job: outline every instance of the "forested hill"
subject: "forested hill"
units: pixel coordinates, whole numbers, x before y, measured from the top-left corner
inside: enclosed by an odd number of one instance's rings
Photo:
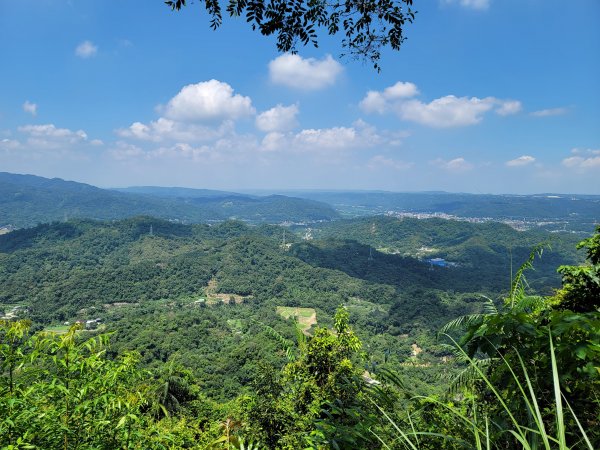
[[[547,269],[551,271],[566,257],[574,262],[583,256],[577,254],[575,247],[582,235],[574,233],[549,233],[540,229],[518,231],[507,225],[497,222],[473,223],[435,218],[427,219],[401,218],[382,216],[369,217],[341,220],[330,223],[324,223],[311,227],[311,235],[318,239],[338,239],[353,240],[372,247],[382,253],[430,260],[436,258],[441,258],[464,267],[478,268],[487,267],[484,272],[504,270],[510,266],[511,257],[515,265],[523,261],[535,246],[541,243],[551,250],[538,265],[538,270],[543,272]]]
[[[331,220],[339,216],[330,206],[316,201],[283,196],[254,197],[217,191],[191,190],[142,190],[143,192],[121,192],[102,189],[89,185],[55,178],[51,179],[29,175],[20,175],[0,172],[0,226],[25,227],[40,223],[73,218],[88,218],[104,220],[121,219],[138,215],[148,215],[185,223],[194,223],[210,221],[220,221],[232,218],[258,223],[264,222],[275,223],[286,221],[301,222],[308,221]]]
[[[6,314],[18,304],[27,309],[27,316],[42,324],[101,318],[113,329],[121,330],[116,342],[139,346],[148,362],[176,351],[185,351],[187,328],[178,322],[187,323],[191,315],[216,317],[214,313],[196,311],[193,307],[200,297],[217,306],[224,300],[238,308],[219,317],[219,332],[231,333],[231,320],[257,318],[270,325],[279,323],[275,312],[277,307],[313,308],[320,323],[329,319],[338,305],[345,304],[351,310],[359,332],[368,342],[378,336],[379,347],[396,345],[402,355],[410,354],[409,344],[416,341],[426,347],[423,357],[436,351],[431,339],[440,326],[458,315],[476,310],[483,293],[493,297],[507,290],[510,284],[510,264],[505,245],[512,245],[516,267],[524,260],[533,244],[552,235],[520,233],[508,227],[445,221],[394,221],[388,218],[377,218],[374,236],[370,233],[373,223],[362,220],[341,222],[334,227],[315,231],[316,239],[305,240],[287,228],[271,225],[250,226],[238,221],[228,221],[214,225],[183,225],[149,217],[138,217],[115,222],[80,220],[41,225],[0,235],[0,305]],[[529,276],[531,286],[541,293],[560,285],[555,266],[580,261],[566,235],[559,235],[552,251],[547,251]],[[164,320],[164,327],[173,327],[183,333],[177,344],[159,343],[172,338],[170,332],[158,333],[144,345],[142,337],[154,328],[151,322]],[[432,254],[419,254],[425,242],[436,246],[437,253],[458,264],[445,267],[432,266],[427,260]],[[505,244],[493,244],[492,236],[505,240]],[[134,330],[127,327],[133,320],[138,324]],[[415,234],[415,241],[403,233]],[[365,236],[379,238],[370,242]],[[168,320],[162,316],[176,314]]]
[[[443,395],[452,379],[465,368],[436,334],[444,324],[462,315],[478,313],[492,306],[484,295],[500,307],[511,282],[508,261],[497,258],[510,246],[520,256],[537,237],[549,238],[551,233],[522,233],[503,225],[475,224],[455,221],[378,219],[345,221],[313,230],[313,239],[282,226],[228,221],[216,224],[185,225],[150,217],[138,217],[117,221],[69,220],[0,234],[0,320],[0,327],[29,326],[14,319],[28,319],[44,341],[30,356],[43,355],[39,368],[61,363],[67,341],[106,360],[105,365],[75,365],[70,381],[89,379],[86,370],[101,375],[103,369],[128,359],[155,373],[139,372],[153,387],[147,392],[173,394],[174,404],[161,395],[159,402],[175,418],[185,415],[198,423],[197,429],[216,442],[220,421],[250,411],[243,419],[260,431],[283,412],[290,399],[312,402],[311,391],[295,387],[307,379],[299,371],[305,364],[321,376],[323,367],[342,368],[352,364],[356,386],[363,386],[370,375],[385,381],[385,373],[397,373],[400,385],[411,386],[405,397],[381,397],[405,409],[405,400],[420,395]],[[527,273],[529,284],[521,280],[524,295],[558,286],[557,274],[544,264],[550,257],[555,264],[571,264],[580,256],[564,250],[571,235],[556,233],[554,249],[535,262],[536,271]],[[347,347],[349,320],[364,351],[351,360],[345,356],[330,363],[310,362],[335,350],[338,340]],[[436,245],[439,252],[445,251],[460,263],[446,266],[432,265],[422,253],[424,244]],[[112,346],[98,351],[88,339],[109,332]],[[35,401],[48,402],[47,377],[33,387],[42,391]],[[100,406],[96,386],[89,391],[92,413]],[[23,364],[23,374],[47,374],[28,362]],[[511,322],[510,326],[528,333],[532,326]],[[32,424],[44,417],[36,408]],[[298,417],[306,417],[307,410],[302,403]],[[345,372],[335,379],[345,387]],[[320,407],[311,413],[321,423]],[[69,350],[68,361],[82,354]],[[4,388],[0,400],[12,398]],[[24,359],[30,354],[18,350],[15,354]],[[21,340],[5,333],[11,344]],[[302,448],[298,440],[293,446],[269,448]],[[322,327],[333,327],[341,332],[334,334]],[[28,378],[18,378],[28,390]],[[326,404],[338,405],[335,395]],[[359,445],[339,448],[378,448]],[[559,354],[575,355],[570,348]],[[3,344],[5,355],[13,347]],[[142,404],[143,414],[153,414]],[[273,436],[281,434],[278,425]],[[352,390],[349,398],[358,399]]]

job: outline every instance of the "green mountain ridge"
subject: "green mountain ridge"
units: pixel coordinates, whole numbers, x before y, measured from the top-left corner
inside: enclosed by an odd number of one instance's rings
[[[103,220],[112,220],[141,215],[148,215],[184,223],[194,223],[226,220],[232,218],[258,223],[275,223],[287,220],[297,222],[331,220],[337,218],[338,214],[328,205],[316,201],[282,196],[254,197],[233,195],[186,198],[167,196],[156,196],[145,193],[132,193],[101,189],[90,185],[59,179],[50,179],[28,175],[0,173],[0,226],[26,227],[41,223],[74,218],[89,218]]]

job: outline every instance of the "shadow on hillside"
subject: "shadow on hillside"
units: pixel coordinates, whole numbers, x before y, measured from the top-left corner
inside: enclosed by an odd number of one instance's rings
[[[325,240],[312,243],[306,243],[294,244],[290,250],[292,254],[312,266],[339,270],[353,277],[372,282],[392,285],[403,291],[417,286],[448,291],[469,292],[505,289],[506,276],[497,277],[492,274],[465,267],[436,267],[423,261],[413,258],[381,253],[367,246],[354,241],[346,240]]]

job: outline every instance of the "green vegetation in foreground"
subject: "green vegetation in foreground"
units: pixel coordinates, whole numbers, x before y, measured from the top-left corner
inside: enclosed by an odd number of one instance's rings
[[[287,362],[281,370],[266,365],[252,384],[253,390],[221,405],[206,398],[190,370],[173,360],[151,372],[139,368],[139,355],[127,352],[114,359],[106,358],[107,335],[87,338],[77,333],[77,324],[64,334],[38,332],[31,335],[28,321],[0,321],[0,433],[4,449],[138,448],[153,449],[245,449],[249,448],[290,449],[461,449],[592,449],[599,447],[600,385],[600,227],[596,235],[580,244],[588,251],[588,265],[560,267],[564,286],[551,298],[528,294],[525,272],[532,264],[535,253],[516,273],[509,293],[498,308],[492,302],[483,313],[459,317],[442,330],[451,342],[455,357],[464,361],[463,370],[444,394],[432,396],[416,395],[407,374],[384,369],[367,374],[362,367],[368,355],[350,325],[348,311],[342,307],[335,313],[332,328],[317,328],[312,337],[299,333],[295,348],[287,354]]]

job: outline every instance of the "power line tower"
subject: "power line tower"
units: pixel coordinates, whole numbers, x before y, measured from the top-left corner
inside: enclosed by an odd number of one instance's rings
[[[373,246],[369,245],[369,254],[368,261],[371,262],[373,261],[372,247]],[[375,222],[373,222],[371,226],[370,232],[372,236],[375,234],[376,229]]]

